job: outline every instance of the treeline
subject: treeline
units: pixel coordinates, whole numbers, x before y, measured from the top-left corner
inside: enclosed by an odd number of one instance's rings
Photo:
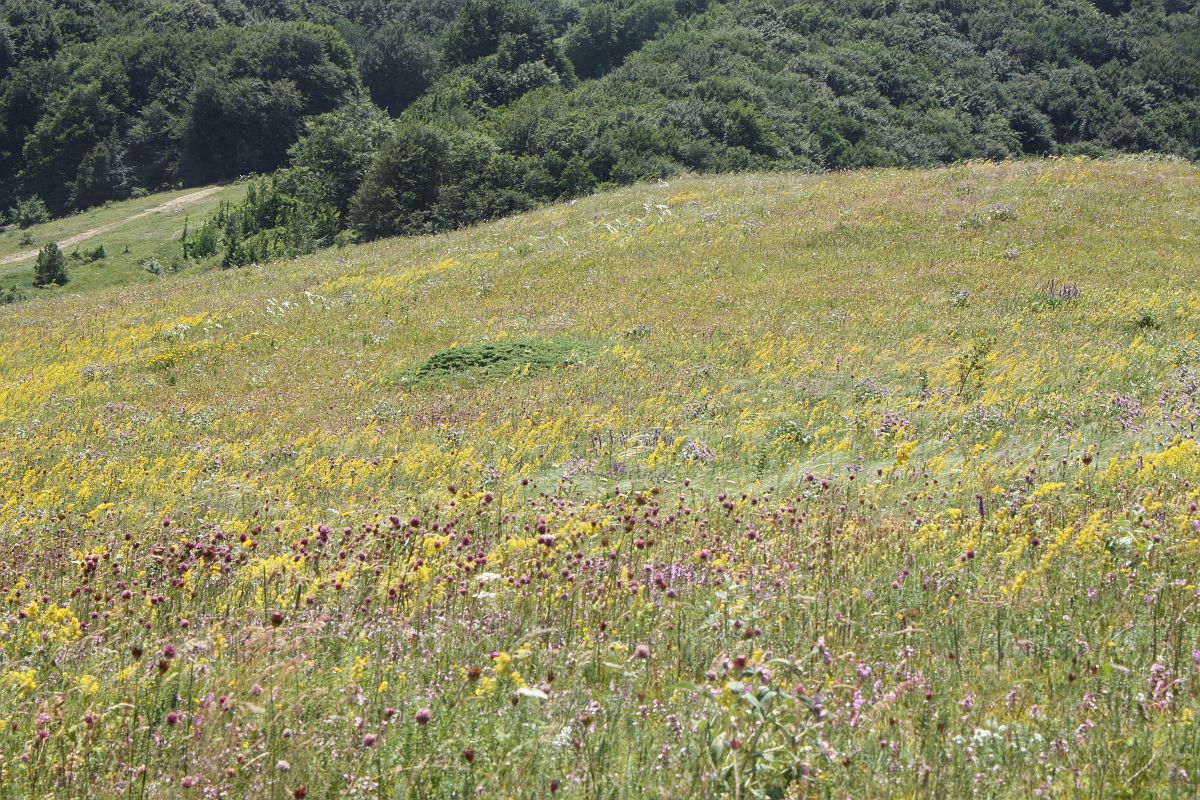
[[[331,28],[300,22],[275,22],[245,27],[138,30],[135,13],[112,20],[110,28],[135,32],[100,36],[93,41],[75,41],[63,30],[72,17],[52,13],[44,0],[9,0],[9,32],[0,34],[15,56],[0,86],[0,195],[41,197],[54,212],[87,207],[109,199],[180,183],[200,183],[254,171],[267,171],[281,165],[305,118],[336,109],[362,91],[353,54],[341,36]],[[76,38],[92,31],[73,31]]]
[[[7,0],[0,23],[0,196],[40,197],[56,212],[143,190],[281,170],[257,183],[245,202],[188,233],[209,238],[229,265],[309,251],[349,235],[368,238],[449,228],[613,184],[669,175],[680,170],[807,169],[936,164],[977,157],[1149,150],[1194,158],[1200,150],[1200,10],[1189,0],[673,0],[370,0]]]

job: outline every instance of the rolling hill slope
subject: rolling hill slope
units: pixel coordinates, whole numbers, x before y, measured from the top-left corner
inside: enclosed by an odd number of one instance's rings
[[[379,242],[287,261],[0,308],[0,597],[0,712],[11,732],[0,745],[7,780],[29,794],[172,797],[180,788],[272,797],[403,796],[618,797],[966,796],[1025,796],[1039,787],[1081,797],[1195,792],[1200,633],[1196,618],[1200,394],[1200,170],[1185,162],[1056,160],[973,164],[936,170],[694,177],[627,188],[451,234]]]

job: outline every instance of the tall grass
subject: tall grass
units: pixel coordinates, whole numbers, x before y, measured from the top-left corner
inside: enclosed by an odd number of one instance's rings
[[[695,178],[628,189],[445,236],[385,242],[286,263],[0,308],[0,647],[0,794],[13,797],[1029,797],[1196,796],[1198,775],[1200,496],[1200,291],[1184,277],[1196,268],[1200,174],[1187,163],[1054,161],[970,165],[935,171]],[[588,356],[495,370],[459,370],[455,380],[400,381],[439,354],[524,353],[505,342],[589,342]]]

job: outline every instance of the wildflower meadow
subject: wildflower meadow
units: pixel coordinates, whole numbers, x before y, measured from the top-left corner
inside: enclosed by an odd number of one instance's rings
[[[39,299],[0,309],[0,798],[540,798],[1195,797],[1200,790],[1200,238],[1200,170],[1185,161],[1131,157],[978,163],[935,170],[689,177],[628,187],[457,232],[347,247],[296,260]]]

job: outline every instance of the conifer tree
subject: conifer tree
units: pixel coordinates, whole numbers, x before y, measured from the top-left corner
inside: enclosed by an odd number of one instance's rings
[[[35,264],[34,281],[35,286],[42,287],[53,285],[64,285],[68,280],[66,269],[66,260],[56,243],[51,242],[40,251]]]

